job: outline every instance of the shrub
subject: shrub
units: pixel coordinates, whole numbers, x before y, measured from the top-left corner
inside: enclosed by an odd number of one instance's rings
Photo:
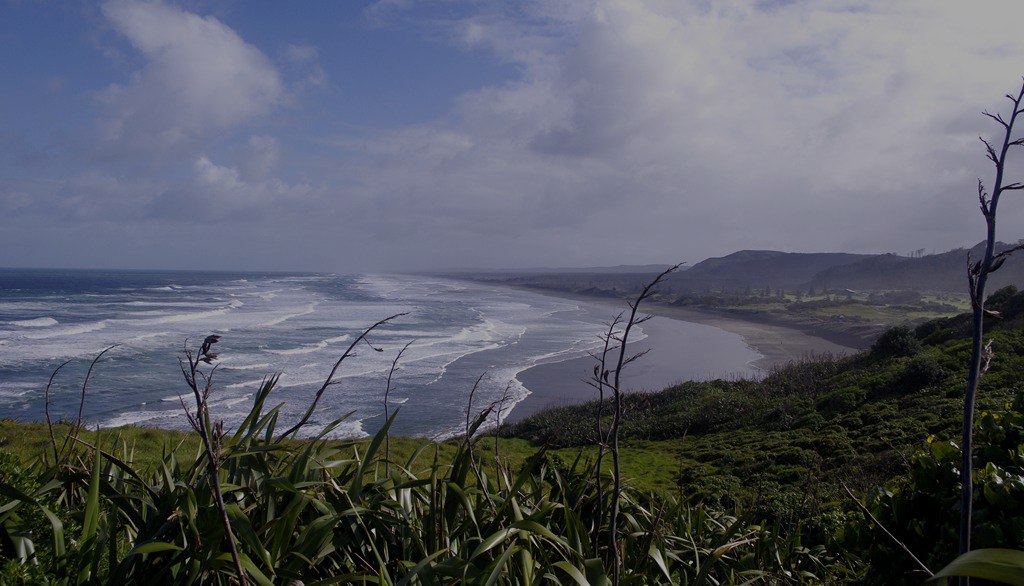
[[[900,374],[898,381],[904,392],[917,390],[940,383],[947,377],[947,372],[937,360],[931,356],[919,355],[909,360]]]
[[[890,329],[881,335],[871,348],[871,352],[872,356],[880,358],[902,357],[914,355],[921,350],[921,345],[911,330],[905,326],[898,326]]]
[[[956,556],[958,539],[961,449],[955,442],[931,436],[923,448],[910,457],[911,467],[907,485],[897,490],[877,490],[869,496],[869,506],[877,518],[932,569],[943,567]],[[1018,548],[1024,540],[1024,395],[1019,395],[1013,404],[1006,405],[1002,413],[982,412],[975,431],[974,548],[1004,547]],[[869,584],[919,584],[920,576],[913,573],[914,565],[888,540],[878,539],[876,530],[866,520],[857,520],[846,532],[855,542],[848,545],[865,551],[865,558],[871,569],[865,581]]]

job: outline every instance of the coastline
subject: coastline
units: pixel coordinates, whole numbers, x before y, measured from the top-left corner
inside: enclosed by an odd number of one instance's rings
[[[686,380],[701,380],[755,376],[792,361],[824,354],[844,355],[861,351],[851,339],[845,344],[816,335],[802,329],[694,309],[649,302],[641,311],[656,317],[641,326],[648,337],[633,344],[631,353],[647,350],[651,351],[623,373],[624,382],[629,392],[654,392]],[[596,400],[596,391],[584,381],[594,367],[594,358],[583,356],[556,362],[540,364],[520,372],[516,377],[531,394],[516,404],[507,418],[508,423],[517,422],[545,409]],[[703,340],[698,344],[692,339],[696,334],[703,338],[715,335],[710,332],[693,330],[695,326],[712,328],[739,338],[750,351],[751,359],[743,369],[721,368],[721,363],[714,363],[718,353],[712,351],[702,358],[706,364],[706,372],[684,372],[679,367],[678,354],[708,351]],[[587,311],[606,313],[609,319],[626,307],[625,301],[529,288],[522,288],[540,294],[576,301]]]

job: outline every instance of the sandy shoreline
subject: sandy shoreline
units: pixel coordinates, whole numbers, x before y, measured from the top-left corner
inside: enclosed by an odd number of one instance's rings
[[[624,373],[625,385],[632,391],[656,391],[684,380],[754,376],[777,365],[824,353],[841,355],[856,352],[856,348],[836,343],[794,328],[752,321],[686,308],[653,303],[640,308],[656,317],[642,326],[648,337],[632,346],[634,351],[651,351]],[[508,420],[514,422],[551,407],[585,402],[596,398],[596,391],[583,381],[593,370],[594,361],[589,355],[558,362],[542,364],[520,372],[516,377],[532,393],[512,410]],[[627,308],[624,301],[542,291],[529,289],[535,293],[577,301],[585,310],[605,315],[610,320],[617,312]],[[695,362],[704,365],[704,371],[686,371],[678,366]],[[749,356],[736,348],[737,339],[748,348]],[[737,363],[749,358],[742,367]]]

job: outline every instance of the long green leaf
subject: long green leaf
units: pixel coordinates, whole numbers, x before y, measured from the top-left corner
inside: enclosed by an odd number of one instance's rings
[[[514,544],[509,546],[497,561],[484,586],[494,586],[501,576],[503,570],[512,554],[518,549]]]
[[[368,446],[361,462],[354,476],[350,487],[349,494],[352,499],[358,499],[362,491],[364,477],[368,466],[372,463],[373,457],[384,440],[387,433],[396,416],[398,415],[399,409],[395,411],[374,437]]]
[[[553,566],[565,571],[579,586],[590,586],[590,583],[582,572],[576,567],[565,561],[560,561],[553,564]]]
[[[970,551],[960,556],[934,575],[928,582],[944,583],[947,578],[963,576],[975,578],[979,578],[1016,586],[1024,586],[1024,551],[995,548],[990,549],[981,549]]]
[[[100,508],[99,499],[101,468],[101,458],[100,450],[97,448],[95,452],[93,469],[88,491],[83,521],[83,528],[80,541],[85,542],[96,535],[99,523]]]
[[[81,542],[85,547],[91,547],[93,552],[98,551],[97,539],[100,517],[100,504],[99,497],[101,473],[101,460],[99,447],[94,452],[94,461],[93,470],[88,490],[83,519],[83,526]],[[83,557],[78,576],[78,584],[89,582],[92,576],[92,565],[84,563],[87,559]]]
[[[139,555],[169,551],[181,551],[184,549],[177,545],[170,543],[158,541],[152,541],[138,545],[128,552],[127,556]]]

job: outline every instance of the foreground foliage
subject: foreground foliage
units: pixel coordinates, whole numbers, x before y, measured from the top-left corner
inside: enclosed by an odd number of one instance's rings
[[[605,548],[593,546],[602,521],[594,515],[596,507],[592,465],[579,459],[568,464],[540,450],[514,471],[499,465],[492,470],[481,469],[472,441],[464,441],[447,463],[426,443],[406,461],[392,462],[388,476],[380,450],[386,427],[369,444],[328,442],[321,437],[301,442],[275,441],[276,409],[262,410],[273,383],[258,392],[252,413],[233,435],[223,437],[217,472],[247,578],[258,584],[285,583],[328,584],[358,581],[377,583],[605,583]],[[169,445],[155,474],[135,468],[131,446],[118,441],[104,447],[80,444],[61,464],[23,466],[6,457],[0,489],[6,503],[0,508],[0,529],[6,561],[3,582],[96,583],[233,583],[231,561],[210,487],[205,451],[197,450],[194,458],[180,458]],[[624,563],[623,583],[732,583],[752,580],[781,583],[823,580],[838,567],[822,548],[808,549],[772,525],[760,525],[699,506],[626,490],[622,497],[620,544]]]

